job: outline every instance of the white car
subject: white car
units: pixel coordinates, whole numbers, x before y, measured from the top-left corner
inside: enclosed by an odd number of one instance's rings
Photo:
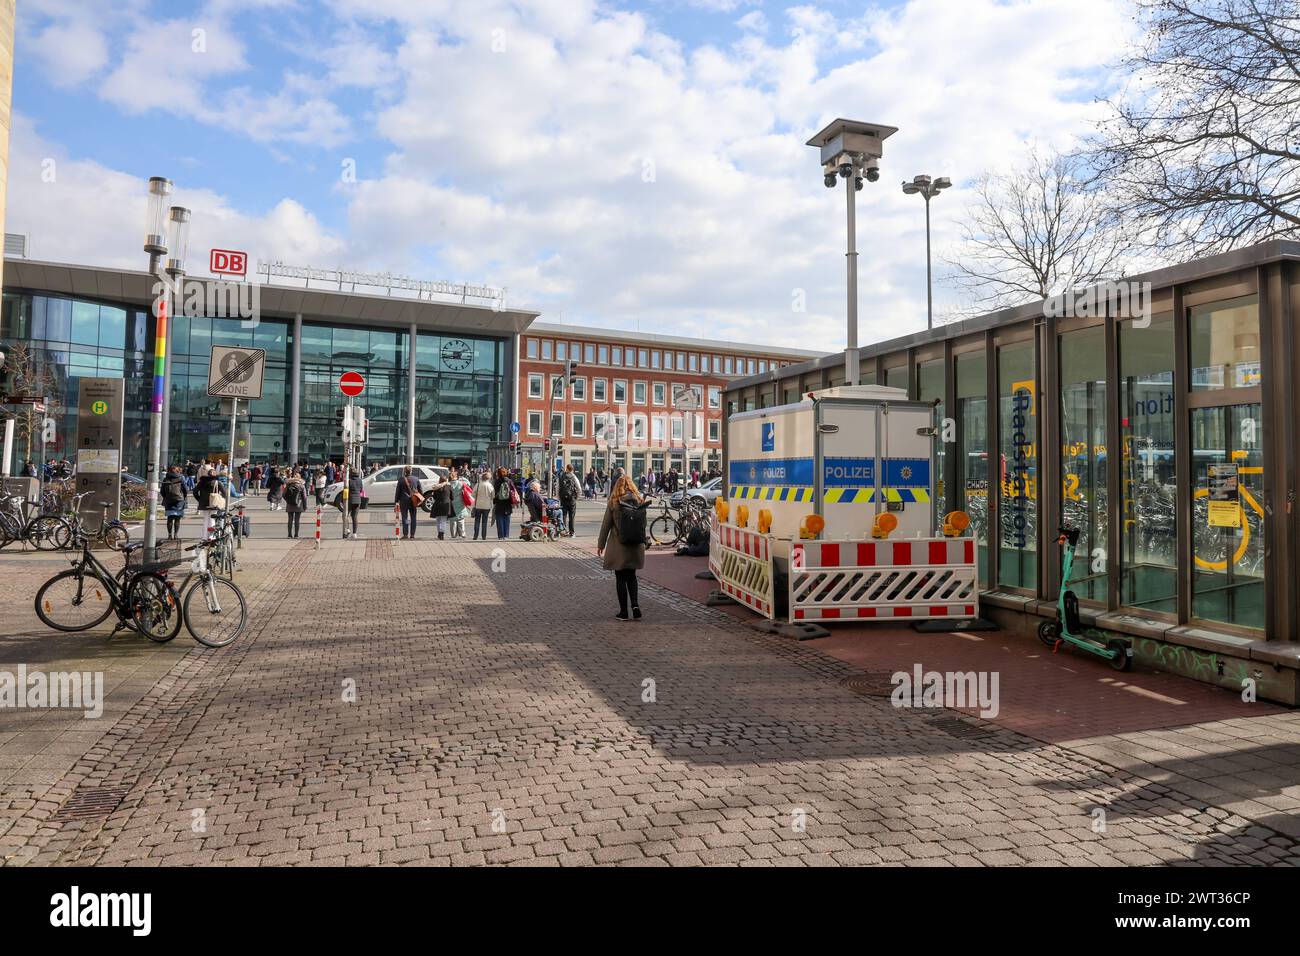
[[[722,495],[722,483],[720,475],[704,483],[700,487],[681,490],[674,493],[670,498],[671,503],[675,506],[683,504],[683,497],[703,499],[706,505],[712,506],[714,501]]]
[[[398,478],[403,474],[404,465],[386,467],[375,473],[364,478],[362,483],[368,500],[371,505],[394,505]],[[419,478],[422,493],[427,493],[434,485],[449,480],[449,470],[443,466],[429,465],[413,465],[413,475]],[[324,500],[327,505],[334,505],[343,487],[342,482],[335,482],[325,487]]]

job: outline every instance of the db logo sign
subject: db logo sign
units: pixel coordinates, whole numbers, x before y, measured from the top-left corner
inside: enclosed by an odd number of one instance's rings
[[[245,252],[219,249],[212,249],[210,253],[210,271],[215,274],[230,274],[242,276],[246,274],[247,257]]]

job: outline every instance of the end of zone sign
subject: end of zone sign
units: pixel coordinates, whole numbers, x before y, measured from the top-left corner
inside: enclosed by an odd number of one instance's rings
[[[211,352],[207,394],[216,397],[254,400],[262,398],[266,351],[262,349],[224,346],[211,346]]]

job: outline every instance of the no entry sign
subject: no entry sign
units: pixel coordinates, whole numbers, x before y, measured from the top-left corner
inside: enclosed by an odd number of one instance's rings
[[[339,379],[339,389],[345,396],[354,397],[359,395],[365,390],[365,379],[360,373],[353,371],[349,371],[342,374]]]

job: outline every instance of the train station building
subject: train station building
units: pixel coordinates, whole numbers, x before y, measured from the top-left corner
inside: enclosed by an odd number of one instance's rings
[[[1130,639],[1139,662],[1290,704],[1300,701],[1298,625],[1300,621],[1300,533],[1296,497],[1300,447],[1300,329],[1300,243],[1275,241],[1130,278],[1124,283],[988,314],[862,348],[859,381],[906,389],[911,398],[934,402],[945,442],[939,442],[938,511],[969,511],[979,548],[981,598],[985,613],[1028,633],[1055,613],[1061,563],[1056,531],[1063,523],[1082,530],[1072,586],[1081,600],[1085,622]],[[790,403],[809,390],[845,383],[843,352],[732,380],[723,395],[727,414]]]

